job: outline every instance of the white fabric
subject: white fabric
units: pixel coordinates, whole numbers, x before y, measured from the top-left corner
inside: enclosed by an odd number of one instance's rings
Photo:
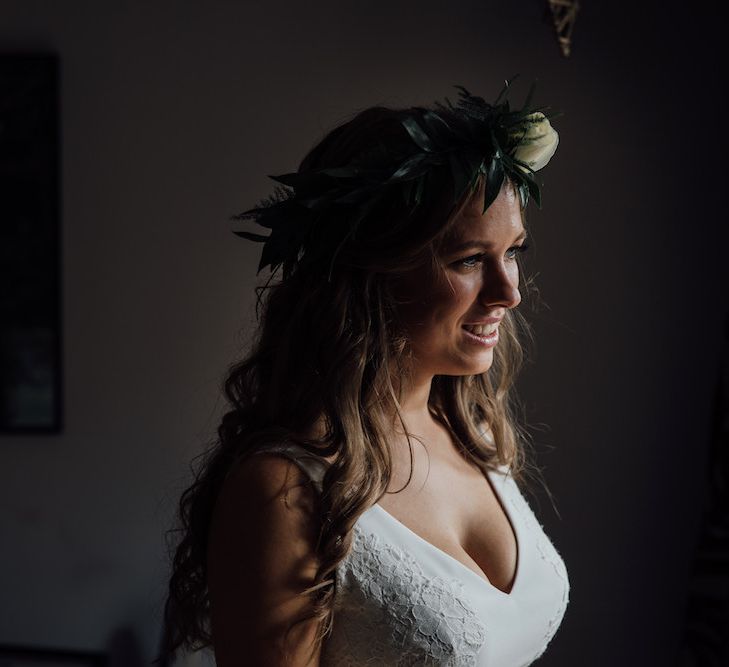
[[[507,594],[490,584],[469,568],[416,534],[377,504],[367,510],[355,524],[352,551],[337,569],[338,589],[332,634],[323,648],[321,667],[401,666],[526,667],[541,655],[559,627],[568,603],[569,581],[564,563],[543,530],[513,479],[503,470],[488,472],[494,490],[505,509],[517,539],[518,553],[517,570],[512,590]],[[295,445],[285,445],[274,449],[298,463],[319,489],[327,463]]]

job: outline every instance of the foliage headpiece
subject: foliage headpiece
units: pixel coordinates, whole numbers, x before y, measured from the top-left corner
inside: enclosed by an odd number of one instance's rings
[[[387,197],[399,194],[411,214],[423,203],[427,184],[432,187],[433,172],[445,173],[451,183],[439,183],[451,187],[454,194],[454,206],[469,189],[474,190],[481,175],[486,176],[484,212],[497,197],[505,178],[509,177],[519,193],[523,208],[531,197],[541,207],[540,187],[534,173],[545,166],[556,150],[559,137],[548,120],[556,115],[548,112],[548,107],[532,108],[533,84],[521,109],[512,110],[506,97],[513,78],[507,82],[493,105],[458,85],[459,98],[456,104],[435,102],[433,109],[415,107],[402,112],[399,118],[409,140],[395,148],[382,142],[359,154],[342,166],[301,171],[270,177],[279,184],[272,194],[255,207],[235,217],[240,220],[251,219],[271,232],[268,236],[244,231],[235,232],[238,236],[264,243],[258,271],[269,265],[273,273],[281,265],[286,275],[303,260],[327,258],[331,270],[338,252],[373,208]],[[330,247],[323,249],[320,235],[318,244],[308,243],[320,219],[335,212],[339,229]]]

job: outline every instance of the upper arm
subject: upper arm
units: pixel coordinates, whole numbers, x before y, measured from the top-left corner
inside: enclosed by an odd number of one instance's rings
[[[253,456],[238,465],[226,479],[214,511],[209,539],[207,574],[211,608],[211,622],[216,661],[219,667],[239,667],[244,664],[267,665],[319,665],[318,651],[312,653],[318,625],[313,621],[295,622],[311,611],[311,598],[299,594],[313,583],[318,564],[314,551],[317,533],[314,492],[304,474],[294,462],[280,456],[264,454]]]

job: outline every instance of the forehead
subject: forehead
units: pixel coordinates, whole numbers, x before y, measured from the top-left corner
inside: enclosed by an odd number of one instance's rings
[[[498,196],[484,213],[483,208],[483,191],[478,192],[467,202],[465,206],[450,224],[443,241],[443,245],[446,249],[469,242],[478,243],[486,246],[512,243],[519,236],[524,233],[523,213],[521,208],[519,195],[515,188],[505,184]]]

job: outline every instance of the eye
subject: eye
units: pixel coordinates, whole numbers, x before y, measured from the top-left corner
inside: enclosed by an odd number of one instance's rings
[[[506,255],[508,259],[515,259],[519,253],[523,253],[527,251],[529,247],[528,243],[523,243],[518,246],[513,246],[507,250]]]
[[[486,253],[479,253],[455,261],[453,265],[456,269],[465,270],[472,270],[477,268],[483,264],[486,260]],[[505,256],[507,260],[512,261],[516,259],[518,254],[524,252],[528,249],[529,245],[523,242],[521,245],[516,245],[511,247],[506,251]]]
[[[456,265],[462,268],[469,269],[475,268],[483,262],[484,254],[476,254],[457,261]]]

